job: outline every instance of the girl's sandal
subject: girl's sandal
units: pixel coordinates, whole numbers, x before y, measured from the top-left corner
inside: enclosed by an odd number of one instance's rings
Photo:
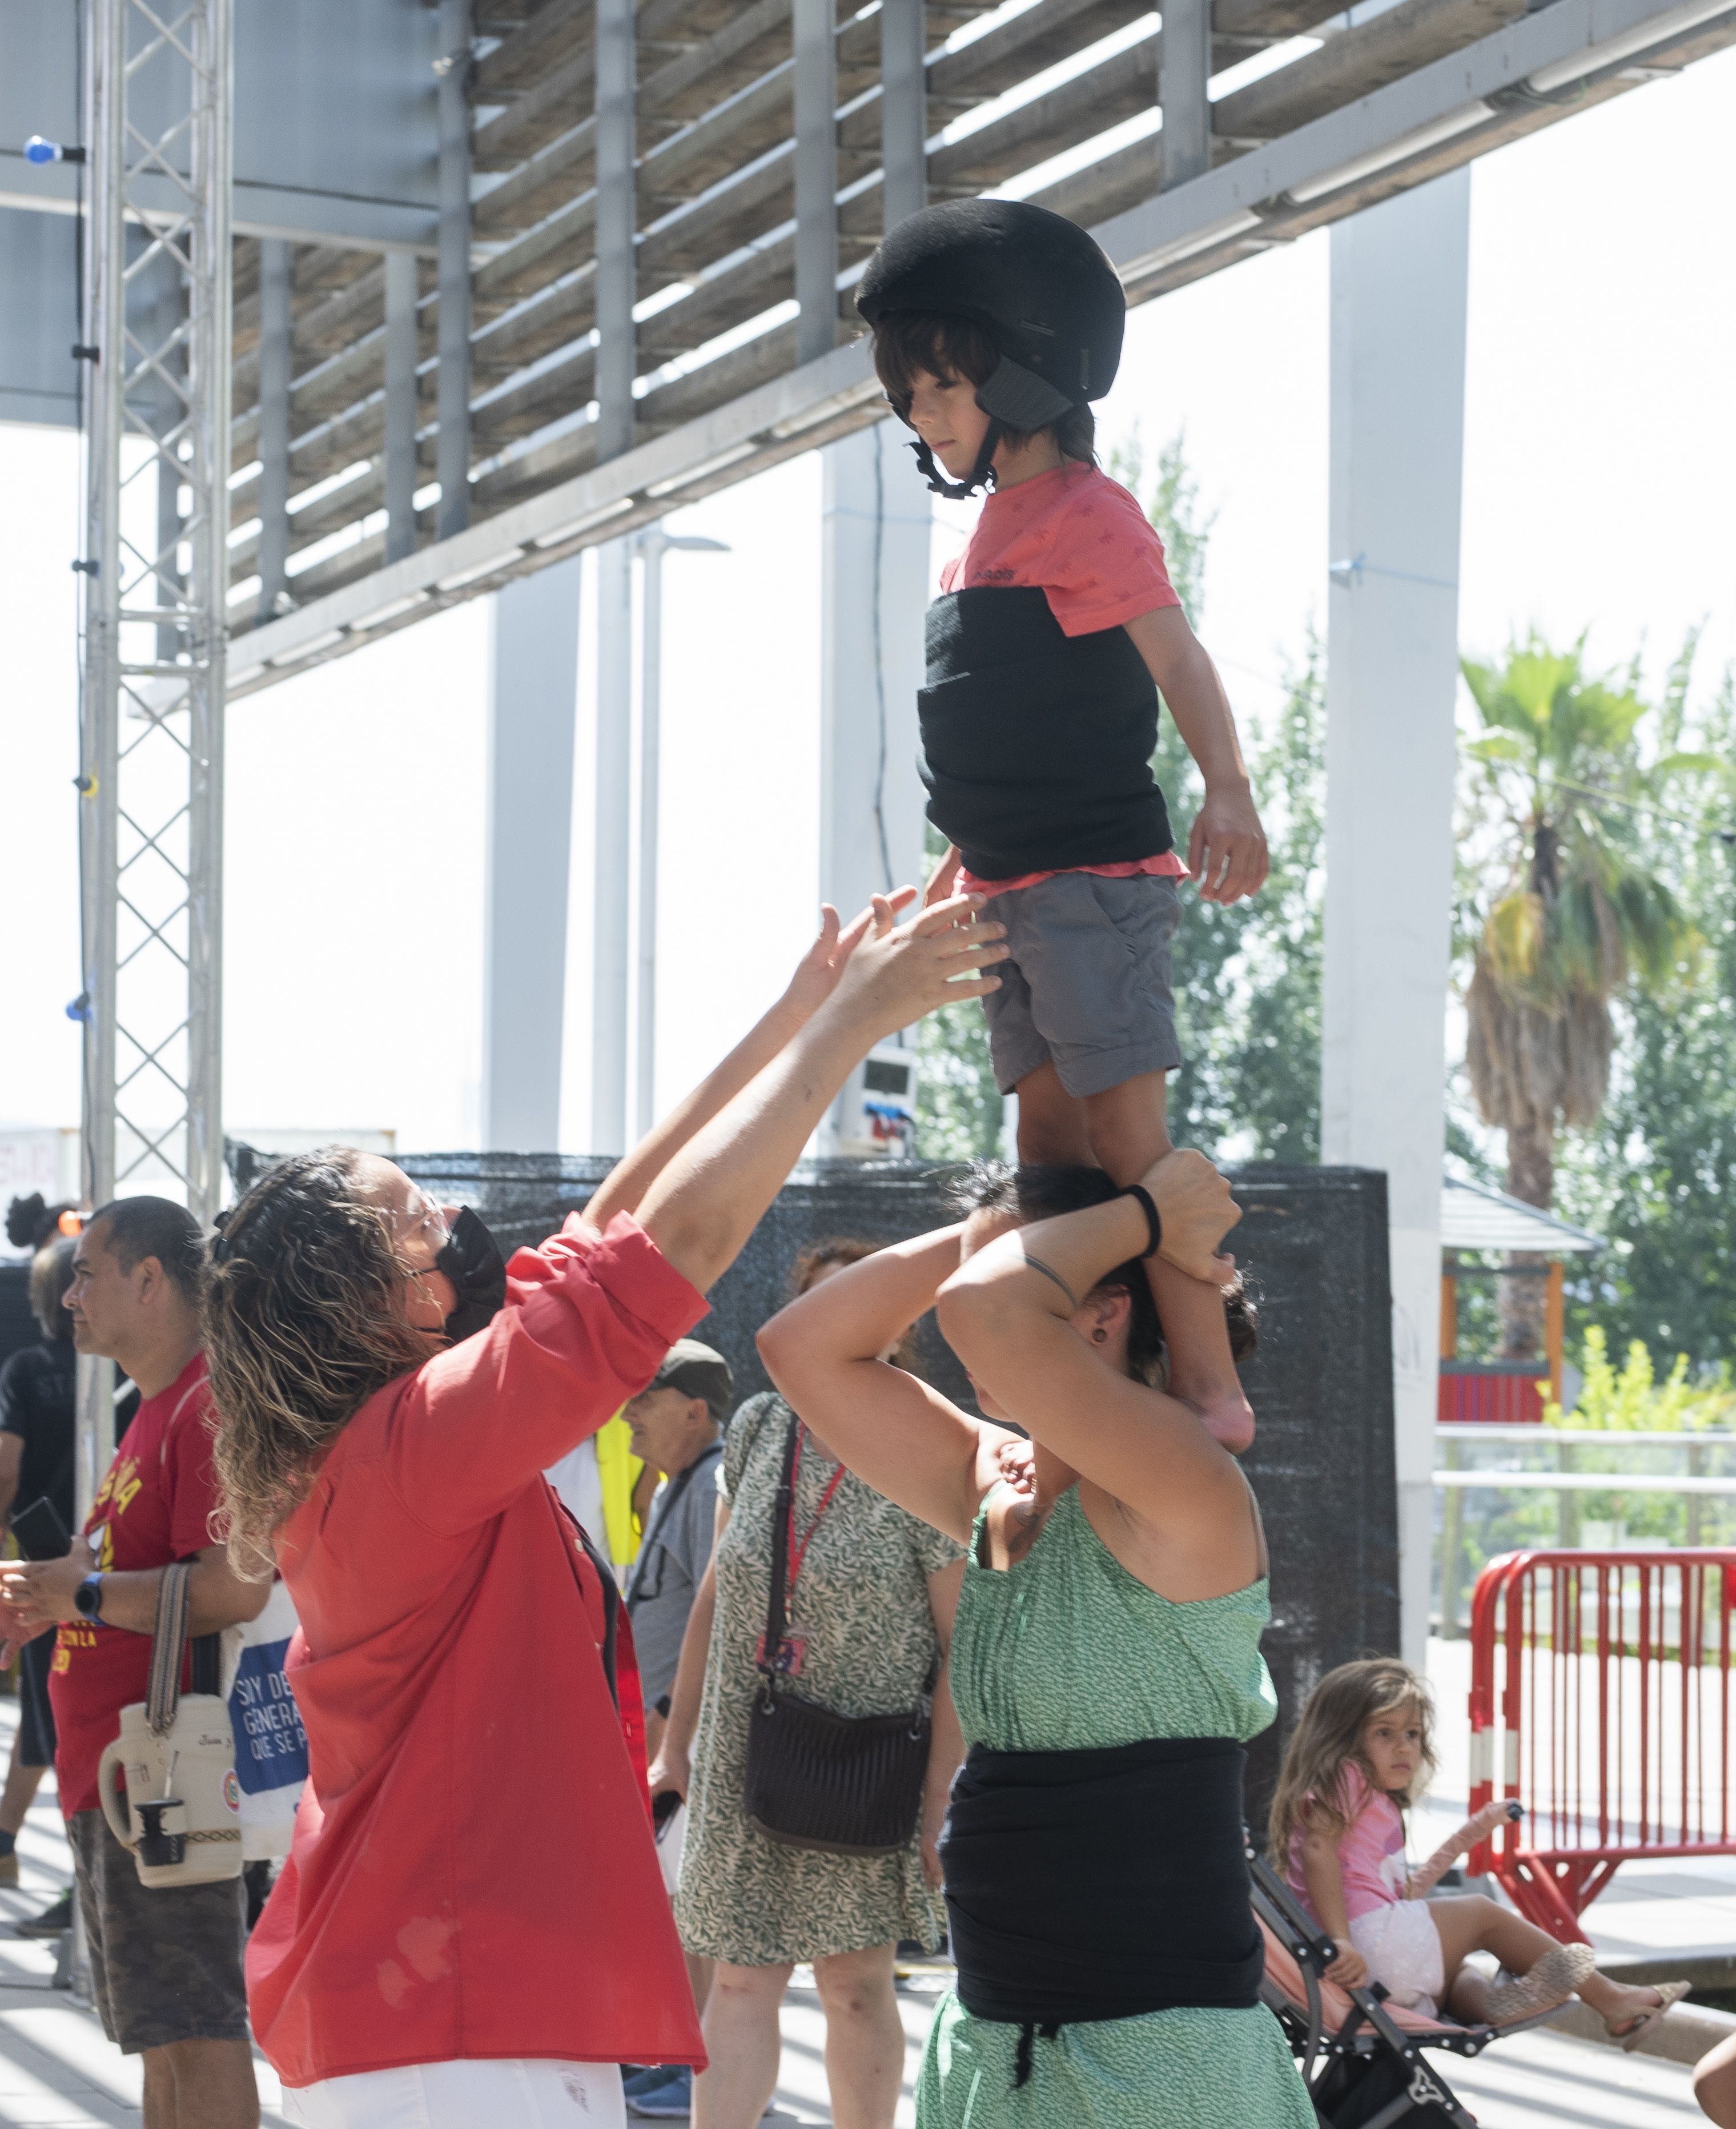
[[[1509,2024],[1550,2011],[1572,1997],[1595,1970],[1595,1957],[1589,1946],[1581,1943],[1556,1945],[1539,1957],[1524,1975],[1500,1979],[1490,1991],[1484,2017],[1491,2027]]]
[[[1658,2005],[1643,2012],[1634,2026],[1619,2036],[1611,2035],[1624,2051],[1634,2051],[1662,2022],[1670,2008],[1686,1997],[1691,1984],[1684,1979],[1656,1985],[1661,2000]]]

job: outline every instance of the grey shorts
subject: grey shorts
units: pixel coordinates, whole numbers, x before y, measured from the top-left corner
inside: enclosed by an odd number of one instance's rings
[[[1182,1062],[1175,1033],[1171,977],[1171,941],[1182,912],[1175,882],[1164,875],[1106,877],[1073,870],[992,898],[984,916],[1006,926],[1011,958],[996,967],[1001,987],[984,998],[996,1080],[1003,1095],[1052,1058],[1065,1092],[1079,1098],[1102,1093],[1141,1074],[1172,1069]]]
[[[100,1809],[74,1813],[66,1826],[74,1859],[80,1907],[88,1941],[93,1998],[106,2033],[127,2055],[193,2039],[248,2041],[250,2035],[243,1971],[245,1896],[242,1879],[182,1887],[147,1888],[140,1883],[132,1856],[115,1839]]]

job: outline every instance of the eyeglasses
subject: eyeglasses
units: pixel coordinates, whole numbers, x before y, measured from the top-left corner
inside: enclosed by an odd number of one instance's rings
[[[392,1219],[392,1241],[401,1248],[417,1243],[424,1244],[434,1256],[450,1241],[450,1230],[442,1207],[424,1192],[414,1191],[408,1204],[393,1213]]]

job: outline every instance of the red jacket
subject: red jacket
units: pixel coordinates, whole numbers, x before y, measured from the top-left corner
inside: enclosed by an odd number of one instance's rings
[[[706,1303],[625,1216],[587,1245],[577,1226],[511,1260],[507,1304],[488,1328],[373,1394],[332,1445],[306,1501],[278,1532],[278,1558],[302,1620],[288,1666],[310,1743],[311,1771],[292,1853],[247,1950],[250,2012],[259,2043],[287,2086],[406,2064],[477,2057],[705,2063],[691,1993],[649,1831],[642,1769],[635,1770],[603,1668],[604,1590],[542,1473],[647,1384],[668,1348],[704,1314]]]

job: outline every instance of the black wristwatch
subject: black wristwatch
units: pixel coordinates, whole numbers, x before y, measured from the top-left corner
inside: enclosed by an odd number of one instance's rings
[[[85,1577],[75,1590],[74,1600],[76,1609],[81,1617],[93,1623],[101,1623],[102,1584],[104,1579],[102,1572],[95,1571]]]

